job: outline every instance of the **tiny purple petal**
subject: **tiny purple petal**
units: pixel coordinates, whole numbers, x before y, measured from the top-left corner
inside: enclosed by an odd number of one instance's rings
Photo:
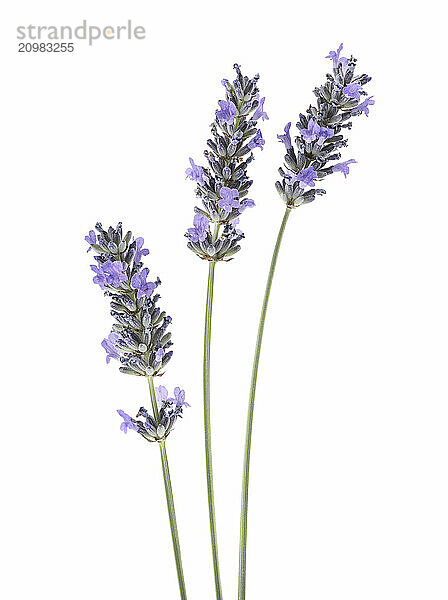
[[[356,107],[352,109],[351,113],[363,112],[367,117],[369,114],[369,109],[368,107],[375,104],[375,101],[373,100],[373,96],[370,96]]]
[[[134,257],[134,263],[138,263],[142,261],[141,260],[143,256],[147,256],[149,254],[149,250],[145,248],[143,248],[144,243],[144,239],[143,237],[139,237],[135,239],[136,247],[136,251]]]
[[[189,159],[191,167],[186,169],[185,173],[190,180],[195,181],[200,183],[204,183],[204,172],[202,167],[198,165],[195,164],[193,159],[190,157]]]
[[[207,233],[209,226],[209,219],[201,214],[195,214],[193,222],[193,228],[189,228],[187,232],[187,237],[193,242],[203,241],[206,239]]]
[[[220,199],[218,202],[218,206],[227,212],[231,212],[233,208],[240,208],[239,195],[238,190],[234,189],[225,186],[220,189]]]
[[[156,399],[159,405],[160,405],[168,399],[168,391],[166,387],[164,386],[160,386],[155,388],[156,394]]]
[[[258,129],[256,134],[248,144],[248,148],[252,149],[251,150],[256,148],[257,147],[261,148],[262,151],[265,143],[265,141],[262,136],[261,130],[259,129]]]
[[[342,89],[342,93],[346,96],[350,98],[359,100],[361,96],[360,91],[362,90],[362,86],[358,83],[350,83]]]
[[[233,124],[235,119],[235,115],[237,111],[235,104],[231,101],[229,102],[223,100],[219,101],[220,110],[216,110],[216,116],[220,121],[225,122],[229,124]]]
[[[341,172],[343,173],[345,178],[346,178],[350,171],[348,164],[349,165],[357,162],[356,160],[352,159],[349,160],[341,163],[335,164],[332,168],[332,173],[337,172]]]
[[[264,112],[264,107],[265,97],[263,97],[259,102],[259,103],[253,115],[251,120],[256,121],[261,118],[263,122],[265,120],[270,120],[266,112]]]
[[[92,249],[91,246],[91,244],[96,244],[97,239],[96,234],[94,230],[90,230],[88,235],[84,237],[85,241],[89,244],[89,247],[87,251],[88,252]]]

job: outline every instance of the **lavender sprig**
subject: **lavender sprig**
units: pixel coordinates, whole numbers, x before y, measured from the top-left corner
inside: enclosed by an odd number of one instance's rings
[[[247,168],[254,158],[253,150],[257,148],[263,149],[264,142],[258,123],[269,118],[264,109],[265,98],[260,98],[258,87],[258,74],[251,79],[242,74],[239,65],[235,64],[236,78],[232,83],[225,79],[221,80],[226,92],[225,99],[219,101],[211,131],[212,136],[207,142],[208,148],[204,153],[208,166],[199,166],[190,157],[190,166],[186,171],[187,177],[196,183],[196,195],[202,202],[202,207],[195,207],[193,226],[187,230],[188,248],[201,258],[208,261],[208,274],[204,336],[203,381],[204,424],[207,488],[211,540],[216,596],[216,600],[222,600],[214,495],[211,437],[210,402],[210,348],[214,279],[214,272],[217,262],[231,260],[240,249],[239,243],[245,236],[238,226],[240,216],[245,209],[254,206],[254,201],[246,197],[252,183],[247,174]]]
[[[331,59],[333,64],[333,73],[327,75],[327,80],[325,84],[314,89],[318,105],[309,107],[305,114],[300,114],[297,126],[299,133],[292,144],[290,133],[291,122],[285,126],[284,133],[276,136],[285,146],[286,151],[284,168],[278,169],[283,181],[276,181],[276,189],[288,207],[293,208],[313,201],[317,195],[325,194],[325,189],[315,188],[316,182],[335,172],[342,172],[346,178],[350,170],[349,165],[357,162],[353,159],[342,162],[334,162],[340,160],[341,156],[340,150],[347,146],[348,141],[344,136],[344,131],[352,128],[351,118],[362,114],[369,115],[369,107],[375,103],[372,96],[368,96],[362,87],[372,79],[367,74],[355,75],[356,60],[353,56],[346,58],[340,55],[343,47],[342,43],[336,51],[331,51],[327,57]]]
[[[251,443],[254,407],[260,355],[269,298],[279,252],[286,225],[293,208],[313,201],[317,195],[325,194],[325,190],[319,188],[315,190],[316,182],[335,172],[342,172],[346,178],[349,172],[349,165],[355,163],[354,158],[340,163],[340,150],[348,144],[343,132],[352,126],[351,118],[362,114],[369,115],[369,107],[375,103],[372,97],[367,95],[362,87],[372,79],[365,74],[355,75],[356,59],[341,57],[342,47],[342,43],[336,51],[331,51],[327,58],[332,60],[333,70],[332,74],[328,74],[326,83],[314,90],[318,105],[309,107],[305,114],[300,114],[297,125],[299,132],[293,143],[290,133],[291,122],[287,123],[282,134],[278,135],[278,139],[285,145],[286,151],[284,168],[279,169],[282,181],[276,181],[276,188],[286,205],[284,216],[277,236],[267,280],[260,318],[253,364],[248,408],[243,471],[240,534],[238,593],[238,600],[246,600],[246,566],[248,499]]]
[[[149,413],[144,407],[140,408],[135,419],[120,409],[118,413],[123,419],[120,428],[125,434],[130,429],[136,431],[148,442],[157,442],[160,450],[167,504],[181,600],[187,600],[171,480],[165,442],[185,407],[189,406],[185,401],[185,392],[177,387],[174,391],[174,398],[168,398],[168,392],[163,385],[155,391],[153,377],[162,375],[162,370],[171,359],[171,333],[166,331],[172,319],[156,306],[160,296],[154,292],[161,282],[159,278],[152,282],[148,280],[149,269],[143,266],[142,259],[150,253],[144,246],[144,239],[140,237],[134,238],[130,230],[123,236],[122,224],[105,229],[97,222],[96,231],[92,230],[84,238],[89,245],[88,252],[93,250],[96,263],[90,266],[94,273],[93,282],[98,285],[110,299],[111,314],[115,322],[109,335],[100,343],[106,352],[106,363],[112,359],[119,360],[121,373],[147,377],[153,414]]]
[[[185,234],[188,239],[188,248],[204,260],[215,261],[228,261],[240,248],[239,242],[244,238],[243,232],[235,227],[235,222],[245,209],[255,205],[254,201],[246,197],[252,183],[247,174],[247,168],[254,158],[253,150],[257,148],[263,149],[264,141],[257,122],[269,119],[264,109],[265,98],[260,98],[257,83],[260,75],[256,75],[251,79],[242,75],[239,65],[234,64],[237,76],[233,83],[223,78],[222,83],[226,91],[226,100],[220,100],[211,129],[212,136],[207,142],[208,148],[204,153],[208,166],[198,166],[190,157],[190,167],[186,169],[186,176],[196,183],[196,196],[202,200],[202,207],[195,207],[195,214],[193,225]],[[218,236],[219,226],[224,225],[222,234]],[[215,223],[215,232],[211,231],[210,224]]]

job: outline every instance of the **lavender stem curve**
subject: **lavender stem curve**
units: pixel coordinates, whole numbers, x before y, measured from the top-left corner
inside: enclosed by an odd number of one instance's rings
[[[241,505],[240,532],[239,566],[238,587],[238,600],[245,600],[246,594],[246,565],[247,543],[247,525],[250,458],[254,408],[258,370],[265,322],[271,289],[279,252],[283,236],[289,216],[292,208],[286,207],[277,238],[272,257],[261,311],[256,344],[253,364],[247,420],[244,458]]]

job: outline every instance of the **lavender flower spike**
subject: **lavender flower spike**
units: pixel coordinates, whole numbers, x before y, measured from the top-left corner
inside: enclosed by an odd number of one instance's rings
[[[94,282],[102,288],[110,300],[111,314],[114,320],[112,331],[102,344],[107,354],[107,364],[113,358],[119,362],[121,373],[147,377],[160,374],[172,357],[171,344],[171,334],[167,331],[172,319],[157,307],[158,296],[153,293],[161,282],[158,278],[153,282],[147,281],[149,269],[142,266],[141,258],[150,252],[143,248],[144,240],[140,237],[134,239],[130,231],[123,235],[121,222],[116,228],[110,227],[105,231],[99,222],[96,226],[97,238],[93,243],[93,236],[89,236],[92,249],[97,253],[94,257],[97,265],[90,266],[95,273]]]
[[[336,51],[331,51],[328,56],[333,61],[333,73],[328,75],[326,81],[322,86],[315,88],[314,93],[317,98],[317,104],[308,108],[305,114],[300,114],[297,126],[299,134],[294,148],[289,137],[289,127],[285,131],[285,136],[279,134],[278,138],[285,142],[287,153],[284,157],[284,166],[278,170],[283,180],[276,182],[276,189],[289,209],[312,202],[317,196],[325,193],[324,189],[316,188],[316,181],[320,182],[328,175],[340,171],[346,176],[354,159],[340,163],[336,162],[341,158],[340,152],[347,144],[344,134],[352,125],[350,119],[363,113],[369,115],[369,107],[375,103],[371,96],[358,103],[359,98],[367,95],[363,87],[372,79],[366,74],[355,75],[356,59],[341,56],[342,43]]]
[[[191,167],[186,170],[187,176],[196,183],[196,195],[202,202],[202,206],[195,208],[196,213],[194,227],[187,230],[188,248],[201,258],[211,262],[228,261],[241,249],[239,243],[244,237],[243,231],[234,229],[233,222],[240,214],[240,209],[252,183],[247,174],[247,168],[254,158],[253,151],[262,150],[265,142],[260,129],[256,129],[256,125],[269,118],[264,109],[265,98],[260,98],[258,87],[258,74],[251,78],[243,75],[238,64],[234,66],[237,78],[232,82],[226,79],[221,80],[226,92],[225,100],[219,100],[219,108],[215,114],[215,119],[211,127],[211,137],[207,142],[207,149],[204,154],[208,166],[197,165],[190,159]],[[198,215],[205,217],[207,221],[199,220]]]

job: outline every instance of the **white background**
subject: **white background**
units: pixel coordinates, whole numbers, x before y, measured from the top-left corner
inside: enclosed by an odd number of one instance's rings
[[[327,196],[295,211],[288,224],[274,284],[265,335],[255,417],[249,523],[248,600],[275,598],[317,600],[444,600],[448,597],[447,376],[447,212],[444,185],[446,145],[446,51],[440,3],[378,2],[191,2],[182,3],[38,1],[5,4],[1,35],[2,73],[2,345],[3,355],[1,543],[2,597],[6,600],[178,598],[158,450],[134,434],[121,435],[117,407],[132,413],[148,400],[145,381],[119,374],[116,363],[107,366],[100,342],[110,329],[107,301],[93,284],[83,237],[98,219],[106,225],[120,221],[147,240],[151,272],[163,279],[162,302],[172,316],[175,355],[162,382],[168,386],[182,385],[192,406],[168,443],[189,599],[213,599],[203,458],[201,367],[206,265],[186,250],[183,234],[193,218],[194,186],[183,176],[190,155],[199,163],[218,99],[222,97],[221,77],[231,78],[235,60],[251,75],[258,71],[270,120],[262,124],[266,145],[250,168],[256,208],[243,215],[244,248],[232,263],[217,265],[213,333],[212,415],[218,525],[224,598],[235,598],[243,435],[253,348],[268,263],[284,206],[273,188],[283,153],[275,135],[313,101],[312,88],[323,81],[330,64],[324,57],[341,42],[359,59],[359,69],[374,76],[368,88],[377,101],[369,117],[356,118],[344,158],[357,159],[347,180],[337,173],[326,181]],[[146,41],[77,42],[74,54],[18,54],[17,25],[79,25],[85,18],[91,25],[119,25],[129,19],[147,29]]]

